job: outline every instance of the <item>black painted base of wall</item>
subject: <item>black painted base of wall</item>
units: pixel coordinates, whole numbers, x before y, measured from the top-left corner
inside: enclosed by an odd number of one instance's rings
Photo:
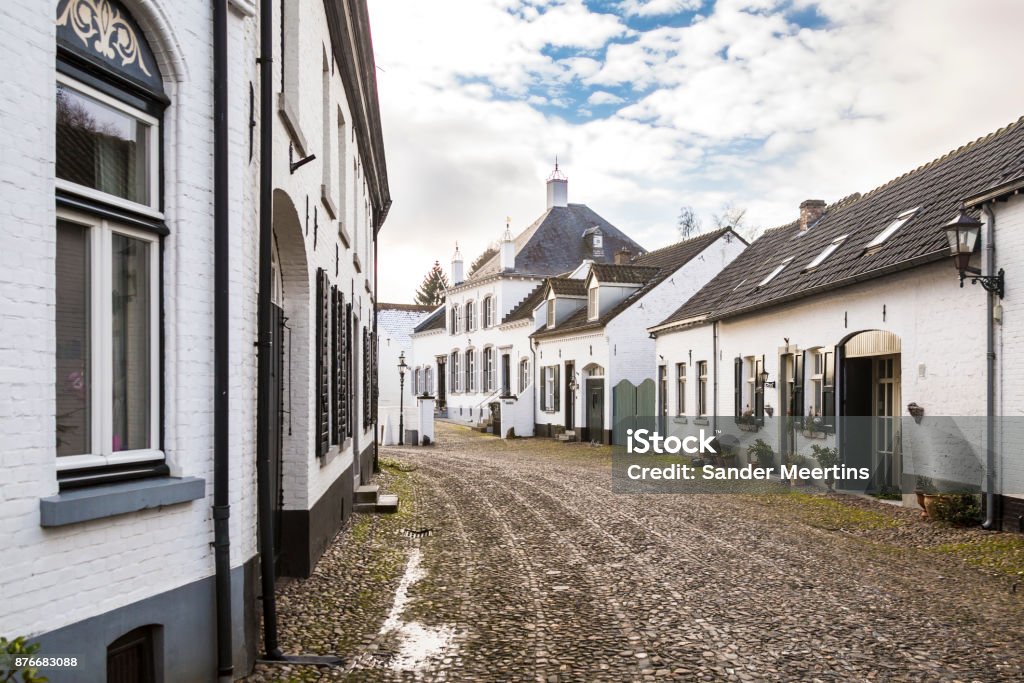
[[[106,661],[107,647],[122,636],[140,627],[151,627],[157,683],[174,683],[178,681],[217,681],[215,577],[206,578],[32,638],[41,645],[40,654],[78,657],[78,667],[39,671],[51,681],[78,683],[102,683],[107,681]],[[257,603],[258,556],[232,570],[232,637],[234,652],[234,678],[239,678],[250,673],[255,663],[259,634],[260,607]],[[111,585],[110,591],[119,591],[118,585]]]
[[[997,529],[1009,532],[1024,532],[1024,499],[999,495],[995,495],[995,506]],[[983,512],[986,511],[986,496],[982,494],[982,504]]]
[[[277,566],[278,576],[306,578],[311,574],[314,567],[353,510],[354,488],[354,469],[350,466],[344,470],[310,510],[284,510],[281,514],[281,550]]]
[[[374,473],[373,469],[375,449],[375,444],[371,442],[358,456],[359,460],[360,484],[365,485],[370,484]]]

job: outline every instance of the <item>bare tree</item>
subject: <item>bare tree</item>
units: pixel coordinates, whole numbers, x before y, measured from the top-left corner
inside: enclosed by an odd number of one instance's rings
[[[712,220],[716,229],[730,227],[738,234],[750,243],[759,236],[762,231],[762,227],[748,224],[746,219],[747,209],[736,205],[732,202],[725,202],[717,213],[713,214]]]
[[[684,240],[698,235],[702,229],[702,222],[695,212],[692,206],[685,205],[680,208],[680,212],[677,221],[677,228],[681,236]]]

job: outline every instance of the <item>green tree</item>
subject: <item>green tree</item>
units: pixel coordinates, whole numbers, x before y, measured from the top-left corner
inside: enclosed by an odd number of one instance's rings
[[[420,305],[437,306],[441,304],[444,300],[444,292],[450,285],[449,281],[441,267],[439,261],[435,261],[431,269],[429,270],[420,286],[417,290],[415,296],[416,303]]]

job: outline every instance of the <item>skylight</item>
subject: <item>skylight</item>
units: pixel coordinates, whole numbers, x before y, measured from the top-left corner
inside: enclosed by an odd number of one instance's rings
[[[810,262],[804,269],[806,271],[811,270],[817,267],[823,262],[847,239],[848,235],[843,235],[835,239],[823,249],[821,253]]]
[[[903,212],[868,244],[865,249],[870,250],[883,244],[888,239],[906,223],[907,223],[919,209],[916,208]]]
[[[766,277],[758,284],[759,288],[767,284],[775,278],[793,259],[793,257],[788,257],[782,261],[782,263],[778,266]]]

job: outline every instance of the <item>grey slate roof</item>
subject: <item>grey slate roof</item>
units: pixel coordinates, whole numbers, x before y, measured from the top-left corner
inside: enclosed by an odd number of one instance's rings
[[[400,347],[409,348],[410,336],[433,308],[429,307],[403,304],[379,304],[377,313],[378,333],[383,337],[388,337],[397,342]]]
[[[572,270],[584,260],[592,257],[583,238],[584,231],[599,225],[603,234],[603,249],[606,262],[613,262],[615,253],[624,246],[634,253],[642,252],[643,248],[618,229],[585,205],[571,203],[566,207],[552,207],[514,239],[516,252],[514,273],[546,276],[550,276]],[[472,282],[500,273],[500,252],[476,269],[466,282]]]
[[[586,296],[586,284],[584,280],[565,277],[553,277],[546,280],[546,284],[552,288],[557,296],[561,295],[568,296],[581,297]]]
[[[532,317],[533,309],[540,304],[543,299],[544,293],[544,284],[539,284],[502,319],[501,323],[503,324]]]
[[[767,231],[681,307],[660,324],[668,324],[704,316],[708,319],[719,319],[844,287],[862,280],[874,278],[950,257],[942,226],[954,218],[963,200],[992,186],[1024,162],[1024,117],[1012,124],[964,146],[895,179],[861,196],[854,196],[831,205],[813,227],[802,233],[797,221]],[[917,207],[921,209],[875,251],[864,248],[901,213]],[[850,235],[819,267],[805,272],[805,267],[839,236]],[[788,257],[794,257],[788,266],[762,288],[757,285]],[[951,264],[950,277],[955,275]]]
[[[723,228],[638,256],[630,264],[618,265],[593,265],[592,269],[600,281],[642,283],[639,288],[595,320],[588,321],[586,307],[581,308],[552,329],[541,328],[531,336],[541,338],[601,328],[631,306],[684,265],[696,258],[710,245],[728,233],[732,239],[743,240],[730,228]]]

